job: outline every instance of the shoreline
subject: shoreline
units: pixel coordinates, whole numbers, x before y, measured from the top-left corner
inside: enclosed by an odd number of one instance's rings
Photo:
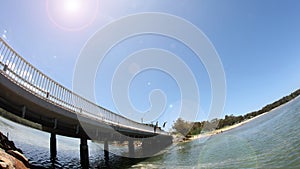
[[[230,130],[237,128],[253,120],[258,118],[271,112],[277,109],[278,108],[276,108],[271,111],[261,114],[250,119],[245,120],[239,123],[229,126],[227,126],[223,128],[215,130],[209,132],[196,135],[193,136],[189,138],[186,138],[186,140],[181,142],[185,143],[183,142],[189,142],[194,140],[203,138],[212,136],[218,134],[229,131]]]
[[[220,129],[214,130],[209,132],[201,133],[197,135],[194,135],[188,138],[183,136],[182,137],[184,138],[178,141],[179,136],[174,135],[174,138],[178,139],[175,141],[178,142],[188,142],[192,141],[196,139],[213,136],[213,135],[225,132],[241,126],[251,121],[264,115],[274,111],[293,102],[298,98],[300,98],[300,89],[298,89],[298,90],[294,92],[287,96],[283,97],[280,99],[262,108],[261,110],[257,111],[258,112],[263,111],[265,112],[260,113],[260,114],[249,119],[243,121],[239,123],[229,126],[224,127]],[[264,111],[265,109],[269,110],[268,111]],[[252,113],[247,113],[250,114]]]

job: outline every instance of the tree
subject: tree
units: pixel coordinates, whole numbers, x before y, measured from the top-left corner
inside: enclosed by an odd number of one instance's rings
[[[193,127],[193,123],[188,122],[180,118],[179,117],[173,125],[172,128],[176,130],[179,133],[185,136],[189,133],[190,129]]]

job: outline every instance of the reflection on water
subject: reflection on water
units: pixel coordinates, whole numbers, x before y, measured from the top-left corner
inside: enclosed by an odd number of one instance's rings
[[[205,139],[201,139],[188,143],[181,143],[170,147],[162,154],[158,156],[142,160],[141,159],[131,160],[110,154],[109,162],[105,163],[103,152],[103,145],[89,142],[89,151],[91,168],[124,168],[128,167],[135,168],[222,168],[300,168],[300,127],[299,123],[300,119],[300,99],[298,98],[290,103],[237,128]],[[9,138],[15,141],[16,145],[22,149],[33,165],[44,168],[80,168],[79,155],[79,140],[57,136],[58,153],[56,162],[50,161],[49,146],[49,134],[22,126],[11,122],[0,117],[0,128],[3,133],[9,133]],[[109,146],[116,151],[126,151],[126,147]]]
[[[0,130],[5,134],[9,134],[9,139],[14,141],[17,147],[21,148],[23,151],[25,156],[29,159],[31,164],[36,168],[80,168],[80,159],[79,150],[80,140],[61,136],[57,136],[57,158],[54,162],[50,160],[50,152],[49,148],[50,142],[50,134],[38,130],[32,129],[16,123],[10,121],[0,116]],[[144,159],[130,159],[114,155],[115,154],[110,153],[109,162],[105,162],[103,148],[103,144],[97,144],[90,141],[88,143],[89,148],[89,152],[90,164],[91,168],[121,168],[128,167],[139,162]],[[122,153],[127,151],[128,147],[126,146],[122,146],[110,145],[109,149],[115,152]]]

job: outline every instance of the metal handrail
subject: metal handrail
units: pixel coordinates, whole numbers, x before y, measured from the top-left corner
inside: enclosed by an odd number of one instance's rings
[[[0,66],[1,72],[5,72],[5,75],[21,87],[42,99],[62,108],[72,112],[78,114],[99,120],[104,123],[120,127],[124,127],[142,131],[151,132],[153,131],[153,127],[143,124],[134,121],[117,114],[98,105],[82,97],[75,93],[53,80],[49,77],[36,68],[28,62],[22,57],[0,37]],[[168,134],[167,132],[157,129],[157,134]]]

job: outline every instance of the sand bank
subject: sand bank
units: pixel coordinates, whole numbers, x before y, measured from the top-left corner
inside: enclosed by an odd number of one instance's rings
[[[221,129],[218,129],[210,132],[204,133],[197,135],[194,136],[188,139],[188,141],[189,141],[202,138],[211,136],[217,134],[225,132],[233,129],[243,125],[249,122],[266,114],[270,112],[266,112],[266,113],[261,114],[250,119],[245,120],[239,123],[235,124],[231,126],[227,126]]]

